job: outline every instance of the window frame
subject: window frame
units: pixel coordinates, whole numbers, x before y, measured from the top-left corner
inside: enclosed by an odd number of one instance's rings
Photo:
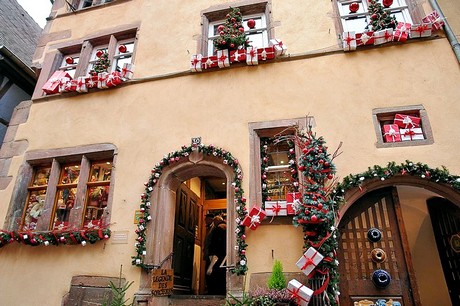
[[[405,147],[412,146],[429,145],[434,143],[433,135],[430,123],[428,117],[427,112],[422,105],[411,105],[407,106],[396,107],[386,108],[376,108],[372,110],[373,123],[377,141],[376,142],[376,148],[384,148]],[[382,131],[383,121],[388,120],[388,118],[394,117],[395,113],[401,114],[405,114],[409,115],[416,114],[420,117],[421,121],[420,128],[421,126],[425,139],[421,140],[416,140],[396,142],[384,142],[384,139]]]
[[[99,162],[108,160],[112,160],[112,167],[106,211],[102,217],[102,226],[105,227],[109,226],[112,207],[114,187],[116,173],[115,168],[118,151],[117,147],[111,144],[97,144],[77,147],[58,149],[34,151],[25,153],[25,162],[19,169],[15,185],[13,191],[4,227],[11,231],[22,231],[23,216],[27,204],[30,184],[34,173],[34,169],[38,167],[51,166],[51,169],[46,190],[46,194],[44,208],[41,216],[34,231],[41,232],[53,231],[55,203],[57,203],[58,185],[62,168],[69,164],[74,164],[80,162],[80,173],[79,180],[77,184],[77,190],[74,207],[70,212],[69,221],[69,228],[74,228],[84,229],[83,224],[83,220],[86,210],[86,191],[88,180],[87,180],[92,162]]]
[[[271,0],[245,0],[219,5],[213,6],[201,12],[202,26],[201,43],[198,44],[197,49],[197,54],[201,54],[204,56],[211,56],[209,49],[210,49],[209,36],[211,24],[217,24],[221,23],[225,20],[225,16],[229,11],[229,7],[239,8],[244,20],[250,17],[264,15],[265,17],[266,40],[267,46],[270,39],[274,38],[274,28],[270,25],[272,24],[271,17]]]

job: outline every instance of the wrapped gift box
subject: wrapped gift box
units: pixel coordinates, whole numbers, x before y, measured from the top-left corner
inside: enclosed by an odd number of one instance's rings
[[[59,92],[61,93],[70,91],[71,85],[70,80],[71,82],[71,78],[69,77],[64,77],[60,79]]]
[[[98,77],[97,75],[90,75],[86,77],[88,78],[86,84],[86,85],[88,89],[92,88],[96,88],[97,87]]]
[[[249,213],[249,215],[245,217],[241,224],[253,230],[254,230],[259,226],[261,221],[263,220],[266,215],[266,212],[259,207],[255,206],[254,206]]]
[[[117,71],[113,71],[115,72],[112,72],[108,75],[107,82],[106,82],[108,87],[114,87],[122,83],[121,74],[121,73]]]
[[[356,40],[357,46],[366,45],[373,45],[374,43],[374,33],[373,31],[369,31],[367,32],[361,33],[357,33],[356,36]]]
[[[383,135],[385,139],[385,142],[401,142],[401,136],[399,126],[396,124],[389,124],[383,126]]]
[[[203,58],[202,60],[205,69],[217,67],[218,65],[218,63],[217,56],[210,56],[206,58]]]
[[[43,86],[42,89],[46,94],[55,94],[59,92],[60,87],[61,83],[61,79],[64,78],[71,79],[70,75],[65,71],[59,70],[53,73],[53,74]]]
[[[431,36],[432,28],[432,24],[430,23],[424,23],[420,24],[412,25],[410,31],[410,37],[413,38],[427,37]]]
[[[275,57],[275,52],[273,47],[270,47],[266,48],[260,48],[257,50],[258,54],[258,60],[262,60],[265,61],[268,59],[274,59]]]
[[[343,41],[343,50],[346,51],[351,51],[356,50],[357,46],[357,44],[356,35],[354,31],[350,31],[352,32],[343,32],[343,37],[342,35]]]
[[[300,192],[286,193],[286,202],[289,204],[294,204],[295,200],[299,200],[300,201],[302,196]]]
[[[267,216],[286,216],[288,213],[287,205],[286,201],[265,201],[265,211]]]
[[[394,41],[396,41],[405,42],[407,39],[408,38],[411,27],[411,24],[409,23],[399,22],[396,29],[394,33]]]
[[[304,274],[308,276],[321,261],[323,259],[323,255],[318,252],[315,248],[311,247],[310,247],[296,263],[296,264],[301,270]]]
[[[432,25],[432,29],[438,30],[441,29],[444,24],[444,22],[442,18],[441,18],[439,14],[435,9],[433,12],[423,18],[422,21],[425,23],[431,23]]]
[[[295,205],[294,203],[290,204],[292,203],[287,203],[286,208],[287,206],[287,215],[295,215]],[[298,199],[297,202],[299,202],[300,203]]]
[[[223,68],[231,66],[230,65],[229,51],[226,49],[224,50],[217,50],[217,56],[218,64],[219,68]]]
[[[230,51],[230,62],[245,62],[246,60],[246,51],[243,49],[237,49],[239,50]]]
[[[252,47],[248,47],[246,51],[246,61],[247,65],[258,65],[258,54],[257,49]]]
[[[103,73],[98,73],[98,77],[97,88],[102,89],[108,88],[107,82],[109,74],[106,72],[101,72]]]
[[[394,124],[396,124],[401,128],[407,129],[410,128],[416,128],[420,127],[420,125],[421,119],[418,117],[402,114],[395,114]]]
[[[89,79],[89,77],[87,76],[83,77],[78,77],[77,80],[77,84],[76,91],[80,93],[88,92],[88,88],[87,83]]]
[[[287,50],[287,46],[280,40],[276,39],[271,39],[269,42],[269,46],[273,46],[275,54],[275,56],[278,56],[286,54]]]
[[[401,139],[403,141],[421,140],[425,139],[421,128],[413,128],[411,129],[400,129]]]
[[[378,45],[386,43],[393,41],[393,29],[385,29],[378,31],[374,32],[374,45]]]
[[[128,80],[133,78],[133,72],[135,67],[134,66],[132,63],[125,63],[123,66],[121,73],[121,76],[124,80]]]
[[[201,54],[196,54],[198,55],[192,55],[191,60],[191,64],[190,68],[192,72],[201,72],[202,70],[202,58],[203,58]]]
[[[302,306],[307,306],[312,296],[314,291],[311,289],[307,287],[298,281],[294,279],[288,282],[287,289],[291,294],[291,295],[295,300],[296,304]]]

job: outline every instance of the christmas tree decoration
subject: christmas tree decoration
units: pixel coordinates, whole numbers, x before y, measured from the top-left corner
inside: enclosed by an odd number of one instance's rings
[[[307,306],[314,292],[309,288],[305,286],[297,280],[293,279],[294,280],[289,281],[287,288],[287,289],[295,300],[296,304],[300,306]]]
[[[102,50],[98,50],[96,53],[97,60],[94,64],[90,72],[90,74],[91,74],[95,75],[100,73],[107,72],[110,66],[110,59],[108,58],[108,54],[107,52]]]
[[[374,31],[379,31],[385,29],[395,29],[397,22],[395,17],[390,15],[392,14],[387,10],[385,10],[378,0],[370,0],[369,3],[368,10],[370,18],[370,22],[366,27],[366,29]]]
[[[389,8],[393,3],[393,0],[382,0],[382,3],[385,8]]]
[[[288,214],[288,210],[286,201],[265,201],[265,211],[267,216],[287,216]]]
[[[253,206],[251,210],[247,216],[246,215],[241,223],[241,224],[253,230],[257,229],[257,228],[261,223],[261,222],[265,217],[267,214],[264,210],[257,206]]]
[[[127,52],[127,48],[126,45],[122,44],[118,47],[119,52],[121,53],[125,53]]]
[[[249,19],[247,22],[247,24],[248,28],[253,29],[255,28],[256,24],[255,20],[253,19]]]
[[[65,58],[65,62],[69,65],[74,64],[74,58],[70,56],[68,56]]]
[[[343,32],[343,36],[342,34],[343,40],[343,50],[346,51],[351,51],[356,50],[357,46],[356,36],[355,32],[351,31],[353,32]]]
[[[420,127],[421,121],[422,120],[418,117],[404,114],[395,114],[394,123],[395,124],[402,128],[407,129],[417,128]]]
[[[427,37],[431,36],[432,30],[432,24],[430,23],[425,23],[421,24],[416,24],[411,26],[410,33],[410,37],[413,38],[418,38]]]
[[[401,140],[401,136],[399,127],[395,124],[389,124],[383,126],[383,135],[386,143],[387,142],[400,142]]]
[[[440,17],[439,13],[435,10],[429,14],[423,18],[422,17],[422,22],[427,24],[431,23],[432,25],[432,29],[437,30],[441,29],[444,24],[444,19]]]
[[[218,27],[218,31],[219,37],[216,38],[213,43],[215,48],[218,50],[234,50],[242,48],[245,49],[249,46],[249,42],[246,37],[244,30],[240,32],[240,28],[243,28],[242,21],[242,14],[238,8],[231,8],[230,12],[226,16],[226,20],[224,24]]]
[[[193,144],[189,146],[183,146],[180,150],[166,154],[152,169],[148,181],[144,183],[145,190],[140,196],[141,203],[139,207],[141,214],[139,218],[139,223],[135,231],[137,236],[135,245],[136,253],[132,258],[132,265],[144,268],[149,268],[143,261],[146,255],[147,223],[151,221],[150,208],[155,204],[151,202],[152,193],[162,174],[164,168],[188,158],[192,152],[198,152],[204,155],[221,159],[223,164],[229,166],[233,170],[234,176],[232,186],[234,189],[235,216],[236,228],[235,230],[236,238],[237,259],[236,264],[230,271],[238,275],[243,275],[248,271],[247,263],[246,252],[247,242],[246,244],[245,226],[240,223],[246,216],[246,199],[243,195],[242,181],[243,177],[242,172],[238,160],[233,157],[231,153],[212,145],[207,146],[201,143],[199,144]]]
[[[349,8],[350,13],[356,13],[359,9],[359,3],[355,2],[351,2],[353,3],[350,3]]]
[[[409,35],[411,27],[411,25],[410,23],[398,22],[396,29],[394,32],[394,41],[405,42],[407,39]]]

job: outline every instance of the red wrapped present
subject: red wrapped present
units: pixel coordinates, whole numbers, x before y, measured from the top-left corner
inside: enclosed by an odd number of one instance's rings
[[[416,128],[420,127],[420,125],[421,119],[418,117],[402,114],[395,114],[394,123],[395,125],[396,123],[399,127],[407,129],[410,128]]]
[[[292,193],[287,193],[286,196],[286,202],[289,204],[294,204],[295,200],[300,200],[301,198],[302,197],[300,192],[294,192]]]
[[[258,55],[257,48],[249,47],[248,47],[246,51],[246,61],[247,65],[258,65]]]
[[[218,64],[219,68],[223,68],[231,66],[230,65],[229,51],[226,49],[224,50],[217,50],[217,56]]]
[[[217,56],[210,56],[206,58],[201,59],[204,64],[204,67],[205,69],[217,67],[218,65],[218,63]]]
[[[84,76],[77,78],[77,84],[76,91],[80,93],[87,92],[88,92],[88,90],[87,83],[89,78],[88,76],[82,77]]]
[[[441,18],[439,14],[435,9],[433,12],[421,19],[425,23],[431,23],[432,25],[432,29],[438,30],[441,29],[444,24],[444,18]]]
[[[59,88],[59,92],[62,93],[70,91],[71,85],[71,78],[66,77],[62,77],[64,78],[61,78]]]
[[[323,257],[323,255],[318,252],[315,248],[311,247],[310,247],[296,263],[296,266],[298,266],[304,274],[308,276],[318,264],[322,261]]]
[[[269,46],[273,46],[275,54],[275,56],[278,56],[286,54],[287,50],[287,46],[280,40],[276,39],[271,39],[269,42]]]
[[[374,45],[378,45],[390,42],[393,40],[393,29],[389,28],[378,31],[374,32]]]
[[[401,139],[403,141],[421,140],[425,139],[421,128],[412,128],[410,129],[400,129]]]
[[[107,82],[109,74],[106,72],[101,72],[103,73],[98,73],[97,86],[97,88],[102,89],[108,88]]]
[[[286,205],[287,209],[287,215],[295,215],[295,204],[289,204],[289,203]]]
[[[399,22],[396,29],[394,33],[394,41],[396,41],[405,42],[407,39],[408,38],[411,27],[411,24],[409,23]]]
[[[383,130],[384,134],[383,135],[385,139],[385,142],[401,142],[401,137],[399,127],[397,124],[389,124],[383,126]]]
[[[265,61],[268,59],[274,59],[275,57],[275,52],[273,47],[270,47],[266,48],[260,48],[257,50],[258,56],[258,60],[262,60]]]
[[[87,77],[87,81],[86,85],[88,89],[92,88],[96,88],[97,86],[98,80],[98,76],[96,75],[90,75],[88,76]]]
[[[300,306],[307,306],[314,292],[313,290],[305,286],[297,280],[294,279],[288,282],[287,289],[291,294],[291,297],[295,300],[296,304]]]
[[[56,70],[53,74],[43,86],[42,89],[46,94],[55,94],[59,92],[60,87],[61,83],[61,79],[64,78],[71,79],[70,75],[65,71],[60,70]]]
[[[427,37],[431,36],[432,28],[432,24],[430,23],[423,23],[421,24],[411,25],[410,36],[412,38],[416,38]]]
[[[350,31],[352,32],[343,32],[343,37],[342,35],[343,41],[343,50],[346,51],[351,51],[356,50],[357,46],[356,35],[354,31]]]
[[[202,70],[202,55],[200,54],[196,54],[198,55],[192,55],[191,60],[191,64],[190,68],[192,72],[201,72]]]
[[[120,72],[116,71],[110,73],[107,79],[107,86],[110,87],[114,87],[122,83],[121,74]]]
[[[357,33],[356,36],[356,40],[357,46],[366,45],[373,45],[374,43],[374,33],[373,31],[369,31],[367,32],[361,33]]]
[[[287,204],[286,201],[265,201],[265,211],[267,216],[286,216],[288,212],[287,208]]]
[[[260,224],[266,215],[266,212],[260,208],[256,206],[254,206],[249,213],[249,215],[245,217],[241,224],[253,230],[255,230]]]
[[[231,63],[236,62],[245,62],[246,60],[246,51],[243,49],[237,49],[239,50],[230,51],[230,61]]]
[[[134,66],[132,63],[124,63],[123,67],[121,71],[121,76],[124,80],[128,80],[133,78],[133,72],[135,67]]]

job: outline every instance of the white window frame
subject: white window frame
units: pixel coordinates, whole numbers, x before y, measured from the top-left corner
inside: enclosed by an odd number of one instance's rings
[[[64,55],[60,66],[58,69],[64,71],[65,71],[70,74],[73,79],[77,70],[78,65],[80,62],[80,53],[75,53],[73,54],[68,54]],[[70,64],[66,63],[66,59],[67,57],[71,57],[74,59],[74,63],[72,64]],[[73,73],[69,73],[69,71],[74,71]]]
[[[99,5],[111,2],[114,0],[92,0],[90,5],[85,7],[82,6],[88,1],[86,0],[80,0],[79,4],[78,5],[78,10],[83,9]]]
[[[131,64],[132,62],[133,56],[135,48],[135,39],[133,38],[129,38],[131,39],[127,39],[119,41],[117,43],[115,51],[115,55],[113,57],[111,65],[112,67],[111,71],[116,71],[118,60],[123,57],[127,58],[128,56],[130,59]],[[124,45],[122,44],[133,44],[133,51],[128,51],[122,54],[119,50],[120,45]]]
[[[259,14],[247,15],[243,15],[243,25],[245,32],[244,32],[247,36],[255,33],[262,32],[262,40],[263,46],[255,45],[255,47],[259,48],[263,48],[268,47],[268,33],[267,22],[265,13],[257,13]],[[221,24],[225,24],[225,18],[224,20],[214,21],[209,23],[208,32],[207,42],[208,51],[208,55],[213,55],[215,52],[214,44],[213,43],[214,39],[218,38],[219,34],[214,33],[215,27]],[[246,22],[250,19],[258,19],[259,17],[261,20],[261,25],[259,28],[249,29]]]

